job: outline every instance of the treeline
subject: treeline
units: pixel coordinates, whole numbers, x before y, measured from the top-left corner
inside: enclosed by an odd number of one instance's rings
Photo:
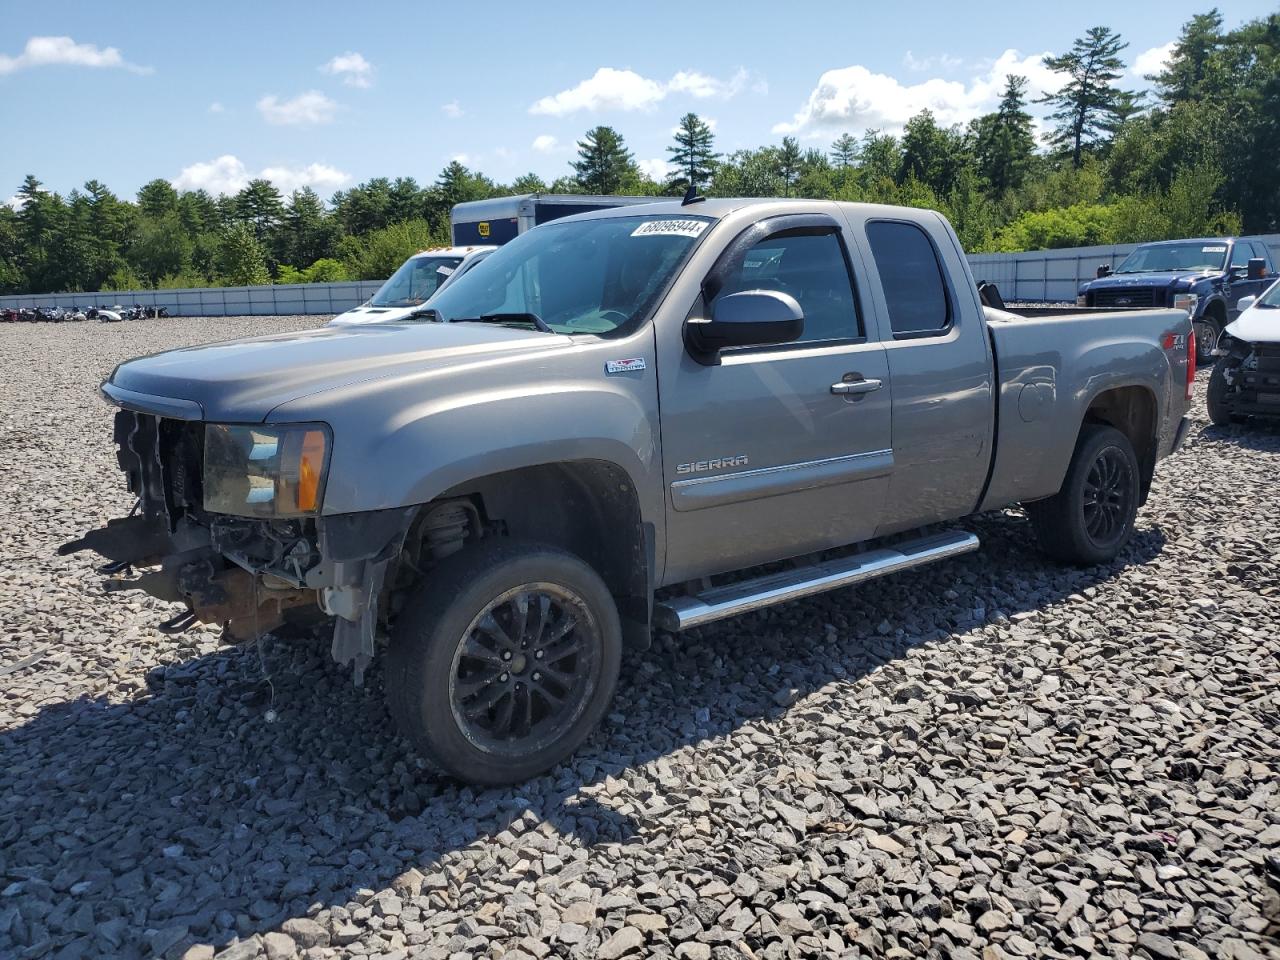
[[[927,109],[909,120],[900,137],[877,131],[838,137],[828,150],[803,149],[797,140],[721,155],[710,127],[692,112],[682,117],[668,152],[672,171],[661,183],[643,174],[619,131],[603,125],[586,132],[566,175],[550,183],[531,173],[503,185],[454,161],[427,187],[409,177],[373,179],[324,200],[308,187],[284,197],[268,180],[254,180],[235,195],[214,197],[201,190],[178,193],[166,179],[145,184],[134,201],[123,201],[95,179],[63,198],[27,176],[13,208],[0,207],[0,293],[383,279],[416,249],[449,242],[449,209],[458,202],[533,191],[680,196],[690,184],[711,196],[802,196],[940,208],[951,220],[969,251],[1005,251],[1280,229],[1280,13],[1226,31],[1216,8],[1185,23],[1167,67],[1152,80],[1151,99],[1123,88],[1125,40],[1105,27],[1093,28],[1045,65],[1062,77],[1062,87],[1035,102],[1048,104],[1051,130],[1045,147],[1037,144],[1025,77],[1008,76],[997,109],[963,126],[942,126]]]

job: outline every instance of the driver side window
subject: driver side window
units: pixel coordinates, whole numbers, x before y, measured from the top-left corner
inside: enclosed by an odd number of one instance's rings
[[[858,339],[863,336],[854,298],[852,281],[841,241],[834,232],[815,235],[782,234],[759,242],[748,250],[740,268],[726,278],[717,298],[744,291],[767,290],[789,294],[799,303],[804,315],[804,331],[797,343]]]

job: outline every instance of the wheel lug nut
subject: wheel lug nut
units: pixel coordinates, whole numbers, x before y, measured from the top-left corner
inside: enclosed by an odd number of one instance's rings
[[[505,682],[509,680],[509,674],[504,672],[500,675],[499,679],[501,682]]]
[[[540,673],[534,672],[532,675],[532,680],[537,681],[541,680]]]
[[[508,650],[502,652],[501,656],[504,661],[509,661],[512,657],[512,652]]]
[[[544,654],[542,650],[537,650],[535,653],[535,659],[539,659],[539,660],[543,658]]]

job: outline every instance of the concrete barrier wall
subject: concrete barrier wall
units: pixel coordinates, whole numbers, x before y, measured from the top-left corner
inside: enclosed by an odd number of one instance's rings
[[[355,307],[373,295],[384,281],[358,281],[354,282],[283,285],[0,296],[0,307],[78,307],[122,305],[165,306],[171,316],[305,315],[333,315]],[[1139,244],[1125,244],[1001,254],[972,254],[967,257],[976,280],[995,282],[1007,301],[1074,302],[1079,283],[1094,278],[1099,264],[1117,265]],[[1280,264],[1280,234],[1247,238],[1264,241],[1270,249],[1273,262]]]

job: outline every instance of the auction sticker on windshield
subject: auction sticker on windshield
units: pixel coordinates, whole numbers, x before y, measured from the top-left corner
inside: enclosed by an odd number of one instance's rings
[[[708,225],[707,221],[691,219],[667,219],[650,221],[640,225],[630,235],[634,237],[641,236],[670,235],[692,237],[698,237]]]
[[[1204,246],[1202,249],[1202,253],[1225,253],[1227,248],[1224,246]]]

